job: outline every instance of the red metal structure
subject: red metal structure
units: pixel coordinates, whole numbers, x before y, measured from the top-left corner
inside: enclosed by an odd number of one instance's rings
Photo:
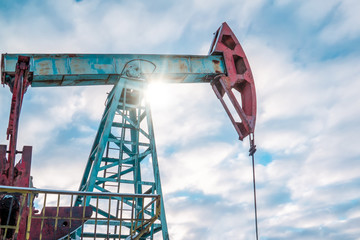
[[[226,23],[224,23],[217,31],[210,50],[210,55],[216,55],[218,54],[223,55],[226,68],[226,74],[220,76],[214,79],[211,83],[214,91],[224,107],[241,140],[245,137],[254,132],[256,117],[256,94],[253,76],[246,56],[239,42],[234,34]],[[228,96],[242,122],[236,122],[234,117],[225,102],[223,98],[226,93]],[[237,99],[235,95],[234,90],[241,94],[241,99]],[[241,100],[241,106],[239,102]]]
[[[5,174],[3,173],[0,177],[0,183],[4,185],[15,186],[20,186],[25,187],[29,186],[30,169],[31,161],[31,148],[24,149],[26,154],[24,161],[20,161],[18,165],[14,166],[16,153],[17,135],[19,120],[22,104],[24,94],[30,84],[28,77],[29,65],[29,57],[21,56],[18,60],[15,71],[15,77],[13,81],[9,81],[8,85],[9,85],[11,92],[13,93],[12,98],[9,121],[7,132],[7,139],[10,139],[9,143],[9,147],[8,156],[7,160],[3,166],[4,162],[0,163],[1,169],[7,173]],[[26,157],[30,157],[30,159],[26,159]]]

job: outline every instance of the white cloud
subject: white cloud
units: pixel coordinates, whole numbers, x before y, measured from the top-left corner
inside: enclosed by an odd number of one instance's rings
[[[355,0],[347,0],[345,1],[336,1],[338,6],[334,15],[334,21],[326,27],[320,34],[321,39],[326,43],[333,44],[338,43],[345,40],[351,40],[359,37],[360,33],[360,28],[357,23],[360,21],[360,18],[358,13],[360,10],[360,3]]]
[[[255,32],[250,34],[243,46],[248,56],[256,82],[258,102],[258,113],[256,139],[259,151],[264,151],[272,156],[272,162],[264,166],[257,163],[258,197],[260,236],[269,239],[356,239],[359,234],[359,209],[356,203],[360,198],[358,189],[360,165],[358,160],[360,155],[358,135],[360,118],[358,93],[359,59],[355,52],[352,57],[340,57],[321,62],[302,63],[296,60],[296,51],[287,46],[275,47],[271,39],[260,37]],[[233,128],[208,84],[201,85],[175,85],[157,86],[153,98],[152,109],[167,215],[172,239],[251,239],[254,235],[250,158],[246,156],[248,144],[237,142]],[[183,49],[193,49],[194,45],[199,46],[198,52],[208,51],[204,39],[211,41],[211,31],[205,36],[202,32],[215,30],[224,19],[231,21],[235,33],[251,32],[252,26],[263,12],[274,10],[278,5],[263,9],[264,1],[189,2],[166,5],[163,11],[151,9],[144,2],[88,1],[53,1],[51,6],[34,2],[19,10],[19,17],[0,16],[0,50],[4,52],[110,52],[147,53]],[[26,144],[34,145],[33,170],[35,185],[39,187],[62,189],[77,189],[103,107],[109,87],[28,89],[21,118],[19,146]],[[348,39],[355,39],[359,34],[357,20],[358,4],[354,1],[330,1],[325,4],[318,1],[301,3],[295,17],[305,20],[301,24],[311,25],[315,22],[324,21],[333,9],[337,9],[332,19],[320,34],[324,41],[331,44]],[[0,143],[4,143],[10,101],[8,88],[0,91],[0,131],[4,133]],[[283,8],[291,3],[277,1]],[[74,136],[64,138],[74,131]],[[187,43],[177,45],[179,40]]]
[[[331,11],[336,10],[337,6],[343,1],[335,0],[330,0],[325,2],[320,0],[315,0],[311,1],[304,1],[300,3],[300,7],[298,9],[298,13],[300,17],[301,17],[303,21],[307,21],[309,24],[313,24],[317,25],[318,24],[326,18],[331,12]]]
[[[222,120],[228,121],[223,119],[222,112],[220,105],[211,88],[210,84],[206,83],[203,84],[180,84],[156,85],[150,88],[150,94],[149,98],[152,109],[153,120],[155,128],[156,140],[160,147],[185,145],[193,143],[194,139],[215,136],[220,130]],[[164,126],[169,126],[165,130]]]
[[[81,88],[65,87],[63,88],[29,88],[25,96],[22,115],[21,116],[19,130],[19,145],[24,145],[33,144],[35,152],[41,151],[48,144],[56,138],[59,132],[69,127],[70,123],[81,126],[81,122],[78,122],[78,118],[83,115],[87,119],[95,121],[99,121],[103,111],[106,95],[106,91],[109,87],[89,88]]]

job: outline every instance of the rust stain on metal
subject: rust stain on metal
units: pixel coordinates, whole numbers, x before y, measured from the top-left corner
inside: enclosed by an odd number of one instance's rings
[[[38,81],[33,81],[33,85],[45,85],[54,86],[56,85],[61,86],[62,80],[42,80]]]
[[[76,72],[76,73],[80,72],[84,72],[87,70],[82,66],[80,65],[82,64],[76,63],[72,63],[71,66],[72,72]]]
[[[39,64],[40,66],[39,71],[40,75],[47,75],[49,72],[50,71],[49,64],[45,62],[44,64],[44,62],[40,62]]]
[[[180,68],[180,72],[187,72],[188,71],[188,67],[187,66],[184,62],[180,62],[179,67]]]
[[[101,70],[106,69],[107,66],[104,64],[94,64],[94,67],[97,69]]]
[[[216,60],[212,60],[212,61],[214,65],[214,69],[216,73],[222,73],[221,70],[220,65],[220,61]]]

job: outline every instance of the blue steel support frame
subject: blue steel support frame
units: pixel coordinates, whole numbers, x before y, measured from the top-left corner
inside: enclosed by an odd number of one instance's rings
[[[167,227],[164,204],[160,180],[160,175],[156,150],[155,140],[150,108],[143,96],[144,89],[148,83],[143,79],[131,77],[122,77],[120,74],[118,82],[108,95],[106,107],[100,123],[99,129],[93,144],[79,189],[81,191],[130,193],[139,194],[157,194],[161,196],[161,210],[159,219],[151,226],[150,230],[147,234],[143,235],[141,239],[153,239],[154,235],[161,231],[163,240],[168,240],[169,236]],[[106,207],[98,206],[94,206],[91,199],[83,199],[79,196],[75,202],[76,206],[84,205],[93,206],[94,213],[102,215],[107,218],[116,217],[120,214],[116,209],[110,213]],[[152,217],[155,213],[155,204],[152,208],[152,211],[140,212],[146,204],[140,200],[136,202],[125,201],[121,203],[117,200],[116,204],[126,204],[130,206],[135,205],[135,216],[139,214],[147,214]],[[148,176],[147,180],[142,179],[141,167],[146,164],[152,164],[153,171],[152,176]],[[131,227],[128,222],[124,221],[121,226],[117,223],[111,223],[115,226],[110,230],[106,229],[108,234],[117,234],[121,227],[127,227],[130,231]],[[87,234],[88,237],[105,236],[99,231],[95,234]],[[100,220],[96,223],[90,221],[86,225],[102,224]]]

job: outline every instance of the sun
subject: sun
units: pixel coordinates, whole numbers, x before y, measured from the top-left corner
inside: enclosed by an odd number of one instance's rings
[[[170,90],[168,84],[160,82],[155,82],[157,83],[150,83],[147,87],[145,92],[145,96],[146,100],[152,107],[157,108],[162,108],[168,105],[169,105],[169,101],[172,97],[170,96],[172,95]]]

